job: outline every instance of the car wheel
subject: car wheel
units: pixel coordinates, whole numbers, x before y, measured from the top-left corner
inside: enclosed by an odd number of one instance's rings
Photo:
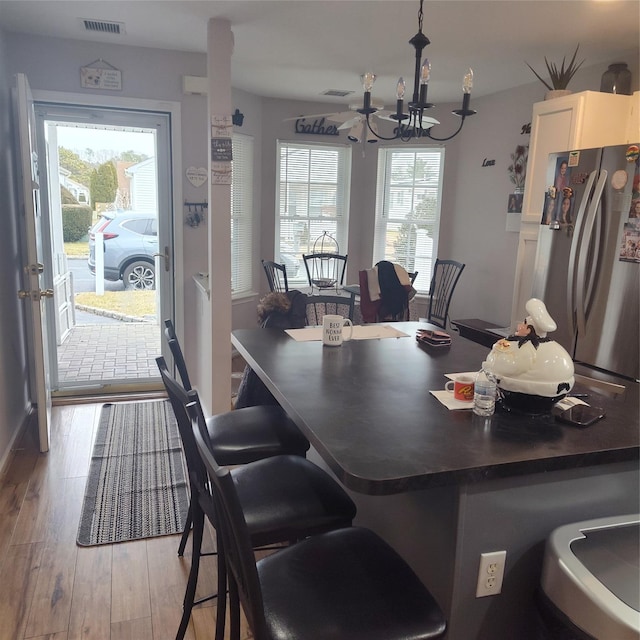
[[[155,273],[154,266],[149,263],[142,261],[138,261],[132,263],[126,267],[123,274],[123,278],[125,289],[130,290],[151,290],[155,288]]]

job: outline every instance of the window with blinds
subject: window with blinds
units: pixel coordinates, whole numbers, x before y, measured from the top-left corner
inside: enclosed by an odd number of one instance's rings
[[[351,147],[342,145],[302,144],[278,141],[278,160],[276,199],[275,260],[286,265],[288,280],[294,283],[307,282],[306,272],[302,260],[302,254],[313,252],[314,242],[326,232],[334,237],[342,254],[347,253],[350,185]]]
[[[253,230],[254,222],[253,199],[253,156],[254,142],[253,137],[247,135],[234,133],[232,141],[233,150],[231,197],[231,262],[232,296],[253,292]]]
[[[378,165],[375,232],[374,237],[374,264],[382,259],[399,263],[409,272],[418,271],[418,277],[413,285],[419,293],[428,293],[433,265],[437,256],[444,155],[444,148],[417,148],[381,148],[378,152]]]

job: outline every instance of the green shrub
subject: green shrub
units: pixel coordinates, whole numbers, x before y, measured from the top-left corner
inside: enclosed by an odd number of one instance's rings
[[[64,242],[76,242],[82,239],[87,233],[91,225],[92,217],[92,210],[90,206],[77,204],[75,205],[62,205],[63,234]]]

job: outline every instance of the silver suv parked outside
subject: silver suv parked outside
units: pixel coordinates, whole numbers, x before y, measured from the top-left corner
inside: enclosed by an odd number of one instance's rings
[[[89,231],[89,249],[88,268],[95,276],[95,233],[103,232],[104,256],[104,279],[112,281],[122,280],[126,289],[155,289],[155,271],[154,254],[158,252],[157,218],[151,214],[132,211],[123,212],[104,212],[98,221]]]

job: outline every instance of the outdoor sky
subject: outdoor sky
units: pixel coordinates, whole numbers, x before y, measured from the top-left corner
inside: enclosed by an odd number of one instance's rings
[[[81,155],[88,147],[96,151],[105,150],[117,152],[132,151],[151,157],[155,156],[155,137],[154,133],[132,132],[57,126],[58,145],[77,152]]]

